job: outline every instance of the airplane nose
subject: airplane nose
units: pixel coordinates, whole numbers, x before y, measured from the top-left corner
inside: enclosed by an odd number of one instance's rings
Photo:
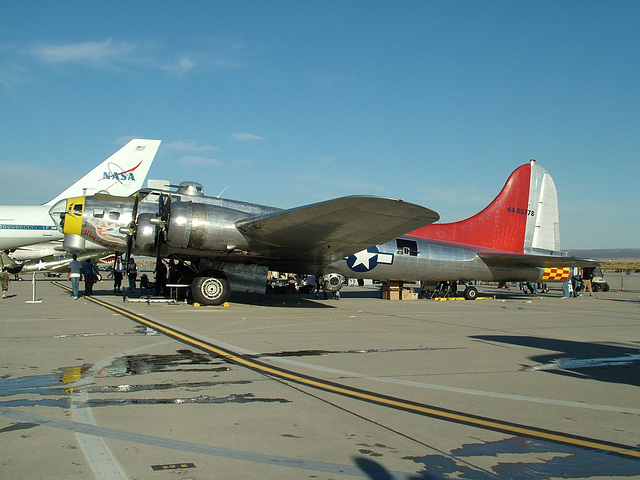
[[[53,205],[49,211],[49,214],[59,231],[63,232],[64,225],[64,221],[66,213],[66,209],[67,201],[66,199],[60,201]]]

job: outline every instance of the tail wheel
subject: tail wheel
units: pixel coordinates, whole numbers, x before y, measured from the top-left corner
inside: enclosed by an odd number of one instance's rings
[[[472,286],[467,286],[464,292],[464,298],[467,300],[474,300],[478,297],[478,292],[476,288]]]
[[[220,305],[227,301],[230,295],[230,285],[228,280],[221,274],[217,274],[216,276],[202,275],[195,278],[192,284],[192,292],[194,301],[204,305]]]

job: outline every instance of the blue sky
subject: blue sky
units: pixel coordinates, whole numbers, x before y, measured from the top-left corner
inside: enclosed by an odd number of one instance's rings
[[[448,1],[102,2],[1,2],[0,11],[0,160],[4,180],[0,195],[1,204],[33,204],[46,202],[132,138],[157,138],[163,141],[149,176],[177,182],[194,179],[204,185],[206,193],[228,197],[287,208],[349,194],[371,194],[402,198],[436,210],[444,221],[456,221],[478,212],[497,195],[510,172],[533,157],[552,174],[559,192],[562,248],[640,248],[640,173],[640,3],[635,1]]]

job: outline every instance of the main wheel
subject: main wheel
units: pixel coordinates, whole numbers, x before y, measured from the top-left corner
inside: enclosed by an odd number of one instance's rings
[[[467,286],[465,289],[464,294],[464,298],[467,300],[474,300],[478,297],[478,292],[476,288],[472,286]]]
[[[218,276],[197,276],[192,283],[192,294],[195,302],[197,302],[203,305],[220,305],[227,301],[230,295],[230,286],[229,282],[222,274],[218,274]]]

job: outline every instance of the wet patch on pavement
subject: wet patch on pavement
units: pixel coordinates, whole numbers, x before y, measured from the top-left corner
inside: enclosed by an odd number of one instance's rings
[[[1,407],[47,406],[70,408],[74,404],[77,408],[129,405],[179,404],[270,403],[289,403],[290,399],[257,397],[253,393],[247,392],[229,394],[219,397],[204,393],[193,396],[178,395],[167,398],[129,398],[131,394],[155,391],[209,392],[216,387],[241,386],[252,384],[248,380],[228,381],[210,381],[167,383],[104,385],[91,384],[78,387],[74,385],[91,370],[91,365],[86,365],[60,368],[58,374],[28,376],[16,378],[5,376],[0,379],[0,398],[7,398],[0,402]],[[230,371],[231,367],[224,359],[211,355],[184,349],[173,354],[159,355],[141,354],[118,357],[109,365],[99,370],[94,377],[99,378],[137,376],[161,372],[210,372],[216,376],[220,373]],[[119,394],[119,398],[109,398],[91,399],[79,404],[71,397],[81,391],[90,394]],[[128,398],[122,398],[123,394]]]
[[[145,398],[113,399],[91,399],[79,407],[121,406],[126,405],[149,405],[172,404],[223,404],[236,403],[240,404],[253,403],[290,403],[290,401],[282,398],[272,398],[256,397],[249,392],[244,394],[233,394],[223,397],[217,397],[206,395],[201,395],[196,397],[176,398]]]
[[[225,360],[213,355],[195,352],[186,350],[178,350],[176,354],[168,355],[153,355],[147,354],[129,355],[117,358],[112,364],[100,370],[96,375],[97,377],[114,376],[140,375],[157,372],[171,371],[176,372],[222,372],[229,371],[230,368]]]
[[[613,456],[607,453],[518,437],[513,437],[498,441],[467,444],[446,454],[427,455],[423,457],[403,457],[425,466],[419,473],[424,476],[415,478],[472,478],[477,480],[501,478],[507,478],[515,480],[539,480],[558,477],[570,479],[585,478],[622,478],[640,475],[640,464],[639,460]],[[476,460],[483,463],[490,457],[497,459],[489,470],[473,465]],[[536,455],[535,461],[531,461],[531,453]],[[521,459],[516,457],[523,454]]]
[[[247,355],[247,357],[252,358],[277,357],[292,357],[315,356],[322,356],[332,354],[358,354],[381,353],[408,352],[428,351],[447,350],[452,350],[458,348],[443,348],[421,347],[417,347],[413,348],[381,349],[367,349],[345,350],[308,350],[286,351],[267,353],[263,353],[256,355]]]

